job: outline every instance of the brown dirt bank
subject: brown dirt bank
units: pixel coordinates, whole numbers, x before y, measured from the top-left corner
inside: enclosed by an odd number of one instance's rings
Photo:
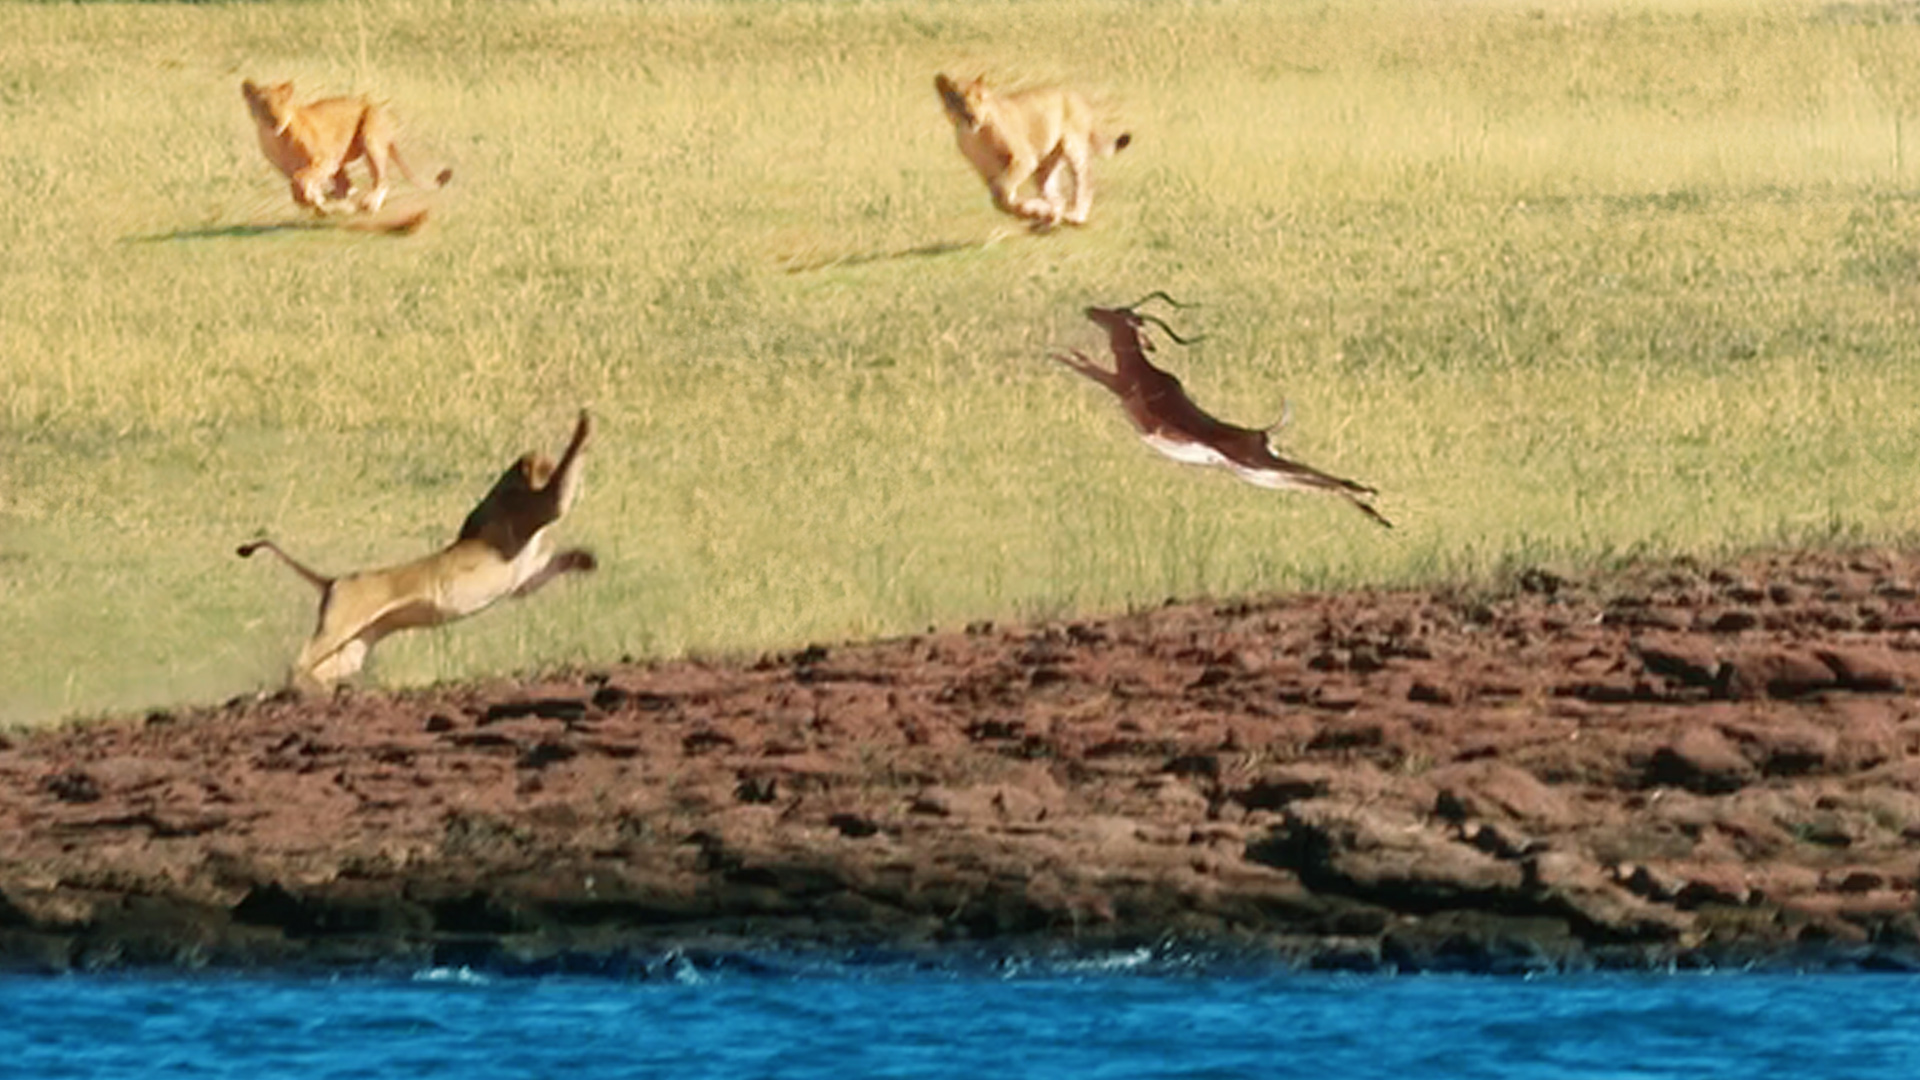
[[[0,962],[8,966],[445,964],[618,970],[673,947],[1089,951],[1162,942],[1320,966],[1501,970],[1755,960],[1910,968],[1920,962],[1920,551],[1762,553],[1718,568],[1666,563],[1576,582],[1533,570],[1503,593],[1381,592],[1174,605],[1116,618],[956,631],[732,662],[610,667],[539,680],[304,702],[278,698],[0,737]]]

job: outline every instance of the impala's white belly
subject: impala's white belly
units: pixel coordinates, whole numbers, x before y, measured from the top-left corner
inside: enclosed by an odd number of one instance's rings
[[[1230,461],[1216,449],[1201,443],[1167,437],[1152,433],[1140,436],[1145,443],[1163,455],[1178,462],[1195,465],[1232,467]]]
[[[1278,469],[1250,467],[1233,461],[1216,449],[1203,443],[1171,438],[1156,434],[1142,434],[1143,441],[1160,453],[1175,461],[1191,465],[1224,467],[1246,482],[1266,489],[1284,490],[1288,489],[1303,490],[1312,486],[1304,483],[1293,473]]]
[[[1302,484],[1295,475],[1272,469],[1258,469],[1229,463],[1228,467],[1243,480],[1254,485],[1271,489],[1306,489],[1307,485]]]

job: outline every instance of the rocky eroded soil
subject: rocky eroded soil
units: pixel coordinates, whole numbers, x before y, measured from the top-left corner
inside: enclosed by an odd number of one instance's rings
[[[735,661],[613,666],[514,683],[262,700],[0,736],[0,963],[16,968],[470,964],[494,969],[632,971],[673,950],[819,949],[895,955],[1163,948],[1318,967],[1500,970],[1752,962],[1914,968],[1920,960],[1920,551],[1764,553],[1718,567],[1663,563],[1578,582],[1535,570],[1492,592],[1380,592],[1179,604],[1108,619],[954,630]]]

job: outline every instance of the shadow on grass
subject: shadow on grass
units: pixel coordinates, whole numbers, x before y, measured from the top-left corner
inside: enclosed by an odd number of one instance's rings
[[[285,233],[318,232],[355,232],[382,235],[410,235],[418,231],[428,218],[428,210],[421,208],[378,216],[335,219],[308,219],[259,224],[253,223],[205,227],[129,237],[126,242],[139,243],[219,239],[240,239]]]
[[[270,224],[246,224],[185,229],[169,232],[127,237],[125,242],[138,243],[153,243],[170,241],[245,238],[279,233],[329,231],[338,227],[321,222],[285,222]]]
[[[964,251],[989,249],[1010,236],[1029,235],[1026,231],[997,232],[983,241],[941,241],[888,251],[847,253],[817,257],[791,256],[782,260],[782,270],[791,274],[810,272],[839,267],[858,266],[881,262],[921,258],[932,258]]]

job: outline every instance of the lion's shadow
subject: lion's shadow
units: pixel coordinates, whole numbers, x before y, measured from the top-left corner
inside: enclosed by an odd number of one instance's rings
[[[997,234],[983,241],[940,241],[892,250],[842,253],[815,257],[803,256],[792,256],[782,260],[782,269],[790,275],[834,268],[866,265],[876,263],[921,258],[932,258],[967,251],[986,249],[1005,239],[1004,235]]]
[[[188,240],[239,239],[284,233],[311,232],[335,230],[337,226],[315,221],[292,221],[270,224],[243,224],[206,227],[127,237],[125,242],[138,243],[153,243]]]
[[[212,225],[127,237],[126,243],[156,243],[176,241],[242,239],[274,235],[329,232],[344,232],[383,235],[410,235],[418,231],[429,219],[429,207],[394,202],[379,214]]]

